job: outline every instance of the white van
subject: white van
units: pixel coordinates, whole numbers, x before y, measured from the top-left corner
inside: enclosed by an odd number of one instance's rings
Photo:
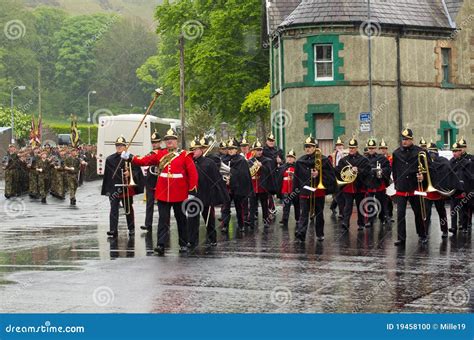
[[[97,175],[104,175],[105,160],[108,156],[116,152],[115,147],[115,141],[121,135],[129,142],[143,117],[143,114],[126,114],[114,116],[105,116],[99,117],[98,122],[97,161]],[[152,149],[151,142],[151,136],[155,129],[156,129],[162,138],[171,127],[178,131],[180,128],[180,120],[168,118],[161,118],[153,116],[147,116],[137,133],[129,149],[132,154],[144,156],[148,154]]]

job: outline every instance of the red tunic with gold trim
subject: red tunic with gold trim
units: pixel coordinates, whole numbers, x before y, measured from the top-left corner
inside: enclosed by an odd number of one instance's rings
[[[252,176],[252,183],[254,191],[254,193],[258,194],[259,193],[263,193],[268,192],[260,185],[262,184],[261,181],[260,176],[261,178],[262,169],[260,168],[258,172],[255,176]]]
[[[289,166],[285,171],[283,175],[283,179],[281,191],[282,194],[290,194],[293,190],[293,180],[295,168],[294,166]]]
[[[173,152],[173,156],[168,156],[168,150],[159,150],[158,152],[142,157],[133,156],[132,163],[136,165],[142,166],[159,165],[162,160],[166,162],[158,178],[155,190],[155,199],[167,202],[181,202],[187,199],[189,192],[196,189],[198,181],[198,174],[194,162],[192,158],[192,154],[184,150]]]

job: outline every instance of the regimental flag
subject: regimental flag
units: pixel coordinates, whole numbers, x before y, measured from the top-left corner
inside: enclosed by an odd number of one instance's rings
[[[71,114],[71,132],[70,134],[71,138],[71,142],[72,146],[76,148],[78,146],[79,142],[79,132],[77,126],[77,116]]]
[[[42,115],[40,112],[39,116],[37,128],[36,133],[36,139],[38,144],[41,145],[42,143]]]
[[[36,138],[36,126],[34,114],[32,114],[31,121],[30,133],[29,138],[29,144],[33,147],[35,147],[37,145]]]

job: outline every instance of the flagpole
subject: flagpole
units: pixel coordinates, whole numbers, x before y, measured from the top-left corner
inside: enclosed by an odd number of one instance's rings
[[[42,135],[43,137],[42,130],[42,107],[41,88],[41,67],[42,66],[38,65],[38,109],[39,113],[38,124],[38,128],[39,140],[41,146],[42,144]]]

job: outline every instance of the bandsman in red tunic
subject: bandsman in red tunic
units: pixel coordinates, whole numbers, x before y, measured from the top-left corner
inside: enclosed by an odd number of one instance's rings
[[[170,128],[163,139],[166,144],[166,148],[155,153],[142,157],[133,156],[126,152],[122,153],[122,158],[127,159],[131,159],[132,164],[142,166],[158,166],[159,175],[155,190],[155,199],[158,204],[159,219],[158,224],[158,239],[155,251],[159,256],[163,256],[165,252],[165,243],[169,239],[170,219],[170,211],[172,207],[176,218],[178,229],[180,252],[188,252],[188,240],[187,219],[186,214],[188,209],[194,209],[199,203],[195,197],[198,180],[198,174],[191,154],[184,150],[178,149],[178,137],[176,131]]]
[[[294,184],[293,186],[294,179],[295,167],[296,155],[293,149],[288,152],[286,156],[286,162],[279,169],[278,183],[278,187],[283,199],[283,214],[282,219],[279,223],[286,227],[288,226],[290,211],[292,204],[294,207],[294,214],[296,222],[298,222],[300,216],[300,212],[299,197],[298,193],[294,191]]]

